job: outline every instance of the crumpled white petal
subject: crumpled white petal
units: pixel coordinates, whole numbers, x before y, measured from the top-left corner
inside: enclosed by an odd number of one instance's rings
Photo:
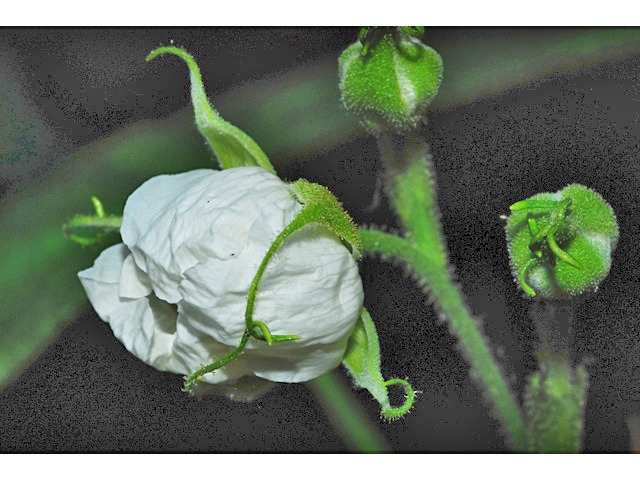
[[[126,203],[121,232],[124,243],[105,250],[90,269],[80,272],[79,277],[98,315],[110,324],[116,337],[137,357],[156,368],[182,374],[188,374],[225,356],[237,347],[246,326],[245,316],[249,287],[269,247],[281,231],[297,216],[302,207],[278,177],[259,167],[238,167],[222,171],[201,170],[152,178],[132,194]],[[222,368],[204,376],[201,380],[211,383],[233,383],[246,374],[280,382],[299,382],[312,379],[334,368],[341,362],[349,336],[359,316],[363,300],[362,284],[355,261],[337,237],[324,227],[312,225],[290,235],[271,259],[260,281],[253,318],[267,324],[272,334],[299,335],[301,340],[268,344],[251,338],[242,355]]]
[[[244,248],[251,225],[260,215],[263,206],[283,200],[292,200],[291,195],[277,176],[264,174],[264,169],[256,167],[242,167],[222,171],[198,170],[176,175],[161,175],[148,180],[130,196],[125,205],[121,233],[123,241],[131,250],[139,267],[148,274],[158,297],[171,303],[177,303],[181,300],[176,288],[183,279],[183,272],[205,258],[226,260],[238,254]]]
[[[351,332],[353,326],[343,318],[357,317],[362,306],[361,282],[356,265],[345,248],[336,237],[325,228],[311,226],[295,233],[287,239],[269,263],[261,279],[254,310],[253,318],[267,324],[272,334],[296,334],[302,336],[302,340],[283,344],[281,348],[294,348],[319,343],[330,343],[343,338]],[[222,343],[235,344],[239,342],[245,327],[244,319],[248,289],[258,267],[270,244],[261,246],[257,240],[240,254],[237,261],[242,264],[256,267],[239,269],[235,262],[223,262],[216,259],[205,260],[185,272],[185,279],[179,287],[184,306],[200,329]],[[260,343],[251,343],[246,349],[269,347]]]
[[[136,277],[130,275],[121,283],[121,273],[126,260],[132,255],[124,244],[118,244],[103,251],[96,260],[94,266],[79,273],[79,277],[95,310],[101,318],[109,323],[115,335],[129,351],[145,362],[161,370],[176,370],[171,368],[172,345],[174,340],[177,317],[175,309],[165,302],[161,301],[151,293],[147,296],[135,298],[121,296],[119,292],[126,285],[131,289],[144,290],[144,284],[135,286]]]
[[[146,363],[160,370],[183,374],[187,374],[226,355],[232,349],[191,328],[189,320],[181,319],[176,306],[159,299],[152,292],[144,296],[145,281],[136,286],[135,282],[138,275],[132,276],[124,275],[133,256],[124,244],[117,244],[103,251],[97,259],[93,267],[79,273],[79,277],[95,310],[101,318],[109,323],[115,335],[129,351]],[[242,361],[237,361],[212,374],[205,375],[204,380],[214,383],[236,379],[251,373]],[[144,295],[136,298],[129,295],[136,289]],[[121,291],[126,291],[127,295],[123,296]]]

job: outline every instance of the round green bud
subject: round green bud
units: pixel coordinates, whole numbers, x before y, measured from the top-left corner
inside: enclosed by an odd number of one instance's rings
[[[527,295],[551,299],[567,298],[589,291],[596,291],[599,284],[608,275],[611,265],[612,254],[617,244],[619,233],[616,217],[611,207],[597,192],[578,184],[572,184],[555,193],[540,193],[510,206],[512,212],[507,221],[506,236],[512,271],[515,280]]]
[[[371,30],[362,29],[367,33],[361,35],[363,43],[359,40],[345,50],[339,60],[340,88],[344,105],[373,136],[383,133],[405,133],[414,130],[422,119],[428,106],[437,94],[442,77],[443,65],[440,55],[415,37],[422,30],[417,30],[412,34],[408,27],[392,28],[379,27]]]

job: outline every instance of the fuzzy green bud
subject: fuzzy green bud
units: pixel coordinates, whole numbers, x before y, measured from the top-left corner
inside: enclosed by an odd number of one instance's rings
[[[360,40],[347,48],[342,54],[339,60],[340,87],[343,103],[348,110],[357,117],[370,134],[377,135],[384,133],[406,133],[415,129],[423,118],[429,105],[437,93],[442,79],[443,64],[440,55],[430,47],[426,46],[415,36],[423,30],[411,31],[408,27],[392,28],[376,27],[370,30],[364,29]]]
[[[617,244],[619,233],[616,217],[611,207],[597,192],[578,184],[572,184],[555,193],[540,193],[510,206],[512,212],[506,224],[506,236],[514,279],[528,295],[551,299],[567,298],[589,291],[595,291],[600,283],[608,274],[611,266],[612,254]]]

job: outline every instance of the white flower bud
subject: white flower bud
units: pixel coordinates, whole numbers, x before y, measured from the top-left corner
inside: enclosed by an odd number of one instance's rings
[[[198,170],[176,175],[163,175],[150,179],[130,196],[125,206],[121,233],[123,242],[102,252],[93,267],[79,273],[80,279],[98,315],[110,324],[116,337],[137,357],[158,369],[188,374],[225,356],[237,346],[246,327],[245,313],[250,285],[268,249],[278,235],[302,209],[289,187],[276,176],[261,167],[238,167],[220,171]],[[348,250],[335,235],[323,226],[311,225],[290,235],[271,259],[260,281],[252,319],[265,323],[273,335],[298,335],[302,339],[272,344],[251,339],[240,357],[214,372],[204,375],[202,380],[210,383],[233,382],[247,374],[278,382],[303,382],[317,377],[336,367],[341,361],[350,335],[359,317],[363,302],[363,291],[357,265]]]

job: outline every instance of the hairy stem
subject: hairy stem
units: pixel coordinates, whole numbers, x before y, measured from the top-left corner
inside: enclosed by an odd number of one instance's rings
[[[478,376],[493,405],[495,414],[503,423],[504,432],[511,443],[517,450],[526,450],[526,432],[522,413],[496,362],[494,355],[481,331],[480,326],[472,316],[453,280],[444,238],[441,229],[435,191],[435,181],[426,144],[415,136],[399,137],[383,136],[379,142],[385,169],[385,185],[392,204],[396,210],[406,231],[405,238],[383,232],[372,230],[361,231],[364,249],[367,253],[393,257],[405,263],[420,279],[422,284],[428,287],[436,300],[438,306],[445,315],[451,331],[458,339],[463,353]]]
[[[372,230],[362,230],[361,234],[365,253],[387,255],[402,261],[428,285],[450,324],[452,333],[458,338],[466,358],[477,374],[494,407],[494,411],[503,423],[503,428],[511,444],[518,450],[524,451],[526,447],[525,427],[520,409],[496,362],[493,354],[480,330],[479,326],[468,310],[457,287],[453,282],[448,271],[440,269],[433,260],[433,256],[426,252],[410,241],[388,233]]]

